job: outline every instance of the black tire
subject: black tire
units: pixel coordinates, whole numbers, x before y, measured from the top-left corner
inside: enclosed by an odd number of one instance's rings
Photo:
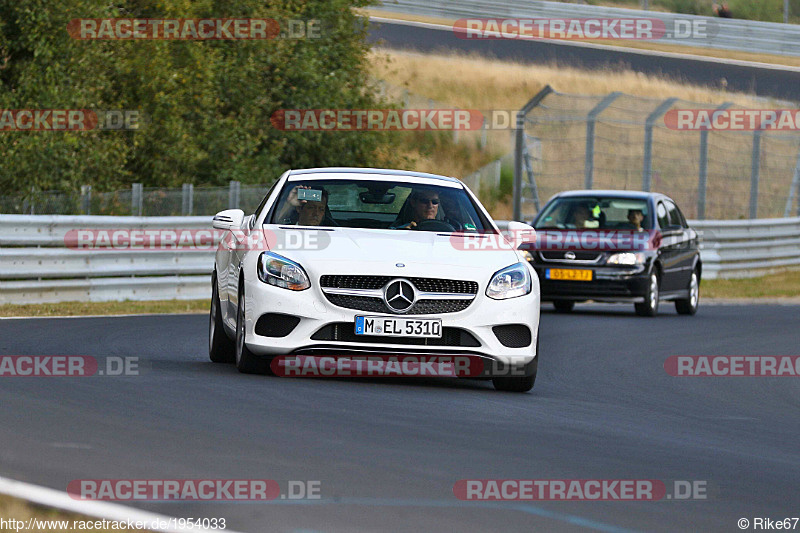
[[[237,306],[236,334],[235,351],[235,363],[237,368],[241,373],[250,374],[265,374],[269,372],[270,368],[268,359],[262,358],[250,352],[245,343],[245,306],[244,287],[240,285]]]
[[[562,313],[569,313],[574,309],[575,303],[574,301],[564,300],[556,300],[552,302],[554,307],[557,312]]]
[[[212,362],[229,364],[235,362],[235,343],[228,338],[223,325],[217,283],[216,272],[212,276],[212,295],[209,316],[209,357]]]
[[[676,310],[679,314],[686,315],[695,315],[699,306],[699,290],[700,278],[697,270],[694,270],[690,278],[688,290],[689,290],[689,298],[676,300],[675,303]]]
[[[636,313],[640,316],[649,317],[653,317],[657,315],[659,305],[660,279],[656,270],[654,269],[650,275],[647,292],[643,303],[636,303],[635,306]]]
[[[529,375],[518,377],[498,377],[492,378],[493,385],[497,391],[512,392],[527,392],[533,389],[538,371],[538,362],[540,357],[539,350],[539,335],[537,331],[536,352],[536,356],[530,367],[532,371]]]

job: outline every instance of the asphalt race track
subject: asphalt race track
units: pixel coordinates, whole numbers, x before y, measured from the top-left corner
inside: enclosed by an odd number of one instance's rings
[[[431,25],[412,25],[400,23],[378,23],[373,21],[370,26],[370,38],[373,42],[378,41],[388,48],[412,50],[425,53],[456,51],[530,63],[555,63],[559,65],[590,69],[613,68],[622,68],[653,75],[671,77],[687,83],[721,88],[721,80],[725,79],[729,90],[751,93],[761,96],[800,101],[800,69],[776,66],[755,66],[683,57],[672,57],[631,50],[612,50],[554,42],[509,40],[469,40],[458,38],[449,28],[437,29]],[[581,92],[574,88],[558,87],[562,92]]]
[[[798,517],[800,379],[796,378],[692,378],[668,376],[662,365],[669,355],[797,355],[800,307],[773,305],[703,305],[695,318],[679,316],[667,303],[656,320],[636,317],[631,306],[581,306],[573,315],[542,314],[539,378],[532,394],[496,393],[488,382],[447,379],[300,379],[240,375],[232,366],[209,363],[206,349],[207,317],[202,315],[0,320],[0,355],[50,355],[131,356],[140,358],[140,376],[69,378],[0,377],[0,475],[61,490],[76,479],[260,479],[321,481],[322,499],[263,503],[200,502],[133,503],[137,507],[177,517],[226,517],[228,529],[245,532],[382,531],[738,531],[737,519]],[[465,502],[454,498],[453,485],[459,479],[659,479],[671,490],[673,480],[707,481],[707,500],[619,502]]]

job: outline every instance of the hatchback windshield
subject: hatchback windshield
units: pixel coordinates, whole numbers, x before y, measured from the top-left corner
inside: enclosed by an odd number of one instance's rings
[[[548,205],[545,209],[537,218],[535,224],[535,229],[546,229],[550,228],[565,229],[624,229],[638,231],[644,231],[652,228],[652,217],[646,200],[621,198],[595,197],[569,197],[558,199]]]
[[[453,232],[478,232],[490,227],[489,223],[476,207],[463,189],[451,187],[388,181],[342,180],[308,180],[290,182],[284,187],[269,220],[274,224],[329,227],[342,227]]]

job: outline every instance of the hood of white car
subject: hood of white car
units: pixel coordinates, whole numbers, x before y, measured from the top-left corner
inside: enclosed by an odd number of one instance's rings
[[[325,274],[349,274],[441,277],[472,280],[486,284],[494,272],[520,261],[519,257],[510,245],[498,235],[464,237],[450,234],[422,231],[369,229],[353,228],[307,229],[273,225],[264,225],[264,233],[272,251],[299,263],[313,278]]]

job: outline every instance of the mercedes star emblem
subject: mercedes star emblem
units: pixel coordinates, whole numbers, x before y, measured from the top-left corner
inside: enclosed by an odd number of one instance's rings
[[[413,286],[409,281],[402,279],[396,279],[388,283],[384,288],[384,301],[391,311],[398,313],[405,313],[412,307],[416,300],[416,292]]]

